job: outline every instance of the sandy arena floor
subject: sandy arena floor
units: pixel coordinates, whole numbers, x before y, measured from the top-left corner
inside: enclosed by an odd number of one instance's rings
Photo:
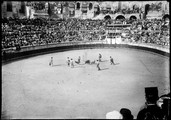
[[[135,119],[140,108],[145,103],[144,87],[150,87],[157,86],[159,91],[159,96],[166,93],[170,92],[170,86],[169,82],[170,78],[169,73],[169,58],[149,52],[123,48],[116,48],[114,49],[98,49],[76,50],[64,52],[42,55],[10,63],[2,66],[2,110],[11,118],[18,118],[22,119],[27,118],[89,118],[105,118],[106,113],[115,110],[119,110],[122,108],[129,108],[134,116]],[[76,61],[79,55],[83,59],[93,60],[97,59],[100,52],[102,55],[102,62],[100,63],[101,71],[97,71],[96,65],[76,65],[75,68],[71,68],[66,65],[66,58],[71,57]],[[112,56],[117,64],[112,66],[109,62],[109,56]],[[48,64],[52,55],[54,58],[54,66],[50,67]]]

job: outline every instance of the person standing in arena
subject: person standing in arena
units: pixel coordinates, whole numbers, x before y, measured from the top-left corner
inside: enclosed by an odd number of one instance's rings
[[[98,59],[97,61],[97,65],[98,71],[102,69],[100,69],[100,64]]]
[[[78,59],[78,65],[80,63],[81,59],[80,55]]]
[[[72,57],[71,59],[71,68],[75,67],[74,66],[74,63]]]
[[[81,57],[79,55],[78,60],[79,61],[75,61],[75,63],[80,64]]]
[[[110,61],[111,65],[115,65],[113,58],[110,56]]]
[[[67,61],[66,61],[69,68],[70,64],[70,60],[68,56],[67,58]]]
[[[99,53],[99,62],[101,62],[102,55]]]
[[[51,62],[50,60],[49,66],[53,66],[53,57],[51,57]]]

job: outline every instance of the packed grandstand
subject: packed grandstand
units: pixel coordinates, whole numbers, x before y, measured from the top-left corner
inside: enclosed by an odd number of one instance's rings
[[[11,18],[7,19],[3,19],[1,24],[2,30],[2,49],[11,48],[15,47],[16,45],[23,46],[35,46],[44,45],[52,43],[68,42],[89,41],[105,41],[106,39],[110,34],[108,31],[108,25],[125,24],[131,24],[130,26],[125,28],[121,26],[122,27],[117,27],[117,30],[120,31],[119,34],[122,38],[122,41],[130,42],[149,43],[150,43],[163,46],[169,46],[169,40],[170,36],[169,31],[170,27],[169,23],[163,20],[156,19],[146,20],[95,20],[87,19],[85,20],[73,18],[67,19],[60,19],[56,20],[43,18],[29,19],[23,18],[25,19],[14,19]],[[116,27],[112,27],[115,29],[116,29]],[[113,29],[111,28],[110,28],[111,31]]]
[[[118,42],[116,42],[116,38],[120,38],[120,43],[142,43],[151,44],[164,47],[169,47],[169,43],[170,33],[169,34],[170,26],[168,8],[168,4],[166,1],[160,2],[162,1],[153,2],[151,3],[146,1],[142,2],[126,2],[117,1],[113,5],[110,1],[102,2],[93,1],[89,2],[74,1],[68,2],[48,2],[44,1],[40,2],[12,2],[8,1],[1,4],[2,10],[2,21],[1,25],[2,31],[2,50],[9,49],[15,49],[17,45],[19,47],[37,46],[51,44],[55,44],[73,42],[94,42],[94,41],[110,43],[114,44]],[[156,17],[161,15],[163,17]],[[151,15],[153,18],[148,17]],[[158,15],[156,16],[156,10]],[[84,16],[87,16],[86,20]],[[108,42],[113,40],[114,42]]]

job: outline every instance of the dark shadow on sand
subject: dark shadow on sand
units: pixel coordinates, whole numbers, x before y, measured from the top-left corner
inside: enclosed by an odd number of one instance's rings
[[[99,69],[102,70],[106,70],[110,68],[102,68],[104,69]]]
[[[54,65],[51,67],[60,66],[64,66],[66,64],[56,64],[58,65]]]
[[[107,62],[109,60],[102,60],[104,61],[99,61],[102,62]]]
[[[85,68],[85,66],[75,66],[72,68]]]
[[[121,63],[116,63],[113,65],[119,65]]]
[[[80,64],[76,64],[79,65],[85,65],[85,63],[78,63]]]

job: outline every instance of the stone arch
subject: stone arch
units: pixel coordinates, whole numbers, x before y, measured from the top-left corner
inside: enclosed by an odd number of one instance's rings
[[[22,0],[21,5],[21,6],[20,13],[26,14],[25,13],[25,4]]]
[[[7,12],[12,12],[12,1],[7,1]]]
[[[79,10],[80,8],[80,3],[78,1],[76,4],[76,9]]]
[[[90,11],[93,7],[93,4],[91,3],[89,3],[89,9]]]
[[[125,19],[125,16],[121,15],[119,15],[114,19],[116,20],[121,19]]]
[[[146,4],[145,7],[144,11],[145,9],[145,16],[147,14],[150,9],[150,5],[148,4]]]
[[[171,20],[169,19],[170,15],[168,14],[166,14],[161,18],[165,20],[167,19]]]
[[[97,3],[95,6],[94,4],[94,11],[98,16],[100,13],[100,7]]]
[[[74,3],[70,3],[69,6],[69,16],[71,17],[75,16],[75,4]]]
[[[111,20],[111,16],[110,15],[106,15],[104,18],[104,20]]]
[[[131,15],[129,19],[132,20],[137,20],[137,17],[133,15],[132,16]]]
[[[97,3],[96,5],[95,3],[94,8],[99,8],[100,10],[100,7]]]
[[[69,6],[70,8],[74,8],[75,10],[75,4],[74,3],[70,3]]]
[[[136,4],[135,3],[132,7],[134,10],[136,8]]]

